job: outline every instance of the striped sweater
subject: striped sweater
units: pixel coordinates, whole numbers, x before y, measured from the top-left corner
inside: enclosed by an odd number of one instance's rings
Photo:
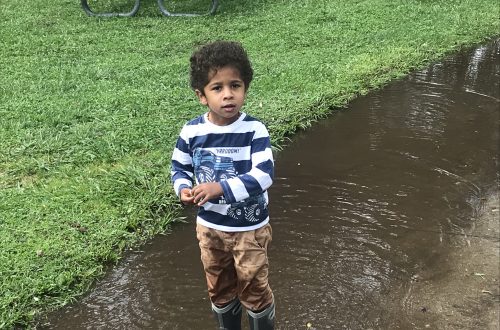
[[[220,181],[224,195],[217,199],[210,200],[199,208],[197,222],[207,227],[230,232],[253,230],[261,227],[269,222],[267,189],[272,185],[274,165],[269,135],[265,126],[258,120],[244,113],[232,124],[225,126],[220,126],[210,123],[206,113],[187,123],[182,129],[172,156],[172,179],[176,193],[179,197],[181,189],[193,187],[193,182],[199,183]]]

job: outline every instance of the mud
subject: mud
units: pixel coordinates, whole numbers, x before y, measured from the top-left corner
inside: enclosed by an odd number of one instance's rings
[[[403,303],[408,305],[407,310],[413,311],[411,318],[415,320],[413,325],[417,328],[452,329],[500,329],[500,319],[499,264],[500,256],[499,231],[500,227],[499,214],[499,197],[498,192],[492,194],[482,201],[482,205],[474,226],[459,236],[455,237],[452,250],[447,254],[440,257],[438,262],[446,266],[439,272],[433,269],[421,270],[412,280],[405,297],[411,296],[411,299],[403,299]]]

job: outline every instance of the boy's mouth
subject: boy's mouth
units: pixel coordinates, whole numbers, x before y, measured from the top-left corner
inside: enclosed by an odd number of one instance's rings
[[[232,104],[229,104],[222,106],[223,109],[228,110],[234,110],[236,107],[236,105]]]

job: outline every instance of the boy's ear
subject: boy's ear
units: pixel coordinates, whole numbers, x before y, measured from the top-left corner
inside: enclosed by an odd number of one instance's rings
[[[207,104],[208,106],[208,102],[206,96],[204,95],[203,94],[200,90],[196,89],[195,92],[198,98],[200,103],[206,106]]]

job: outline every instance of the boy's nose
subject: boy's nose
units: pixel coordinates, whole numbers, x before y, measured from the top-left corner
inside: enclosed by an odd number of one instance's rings
[[[223,94],[224,99],[228,99],[233,97],[233,93],[231,89],[232,88],[224,88],[224,96]]]

